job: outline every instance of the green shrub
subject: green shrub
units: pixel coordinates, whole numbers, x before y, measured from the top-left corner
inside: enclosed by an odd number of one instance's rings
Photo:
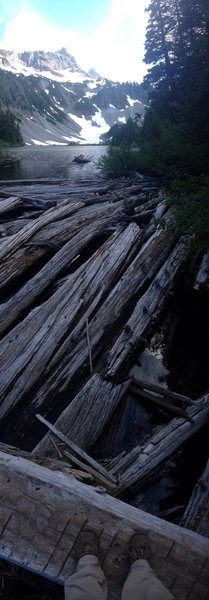
[[[139,155],[138,150],[135,149],[124,143],[118,147],[109,146],[107,150],[107,154],[101,158],[98,162],[99,166],[105,175],[112,178],[117,178],[125,176],[125,177],[130,176],[138,169],[139,161]]]
[[[180,234],[189,234],[193,236],[193,247],[194,253],[208,249],[209,237],[209,177],[202,176],[200,177],[196,177],[186,178],[182,180],[177,180],[173,181],[168,190],[169,199],[169,203],[172,209],[174,220],[174,226]]]

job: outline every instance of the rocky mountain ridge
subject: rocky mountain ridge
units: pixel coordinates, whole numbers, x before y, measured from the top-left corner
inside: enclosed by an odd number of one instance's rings
[[[129,116],[133,117],[138,113],[143,116],[146,102],[146,95],[141,85],[137,83],[119,83],[110,81],[101,77],[93,69],[87,73],[78,65],[74,57],[63,48],[56,53],[39,51],[18,54],[11,51],[0,50],[0,109],[8,108],[14,112],[19,122],[24,141],[28,144],[37,144],[48,145],[52,144],[89,143],[101,143],[101,136],[115,123],[125,123]]]

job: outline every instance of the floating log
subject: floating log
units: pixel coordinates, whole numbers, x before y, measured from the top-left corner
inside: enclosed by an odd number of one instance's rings
[[[196,484],[191,497],[185,511],[180,523],[182,526],[197,532],[209,538],[209,459],[202,474],[198,480]]]
[[[140,240],[140,229],[134,224],[129,226],[123,231],[115,234],[79,269],[72,275],[67,280],[48,301],[35,309],[2,340],[0,350],[0,371],[2,375],[0,398],[0,418],[6,415],[12,407],[16,405],[42,377],[46,375],[47,370],[55,366],[59,358],[59,349],[65,341],[68,347],[77,331],[81,331],[85,325],[86,321],[101,301],[104,296],[123,272],[138,247]]]
[[[112,469],[111,473],[115,475],[120,473],[120,479],[118,487],[118,494],[124,491],[135,484],[144,483],[177,449],[187,440],[209,422],[209,406],[205,404],[205,400],[200,403],[199,401],[197,408],[193,406],[188,409],[188,413],[190,421],[180,417],[173,419],[168,425],[163,427],[160,432],[153,436],[145,446],[141,447],[139,446],[135,448]]]
[[[127,554],[128,544],[134,532],[146,532],[149,536],[154,559],[153,567],[157,575],[176,597],[186,600],[189,596],[194,600],[207,597],[209,590],[208,559],[209,551],[209,541],[196,533],[181,528],[113,498],[106,493],[99,493],[101,489],[88,486],[78,481],[69,474],[58,472],[31,462],[29,454],[27,459],[0,452],[0,556],[3,558],[63,584],[66,577],[75,570],[75,561],[73,551],[78,534],[84,527],[93,529],[100,537],[100,562],[107,576],[109,586],[110,600],[118,600],[121,596],[122,583],[128,571]]]
[[[182,266],[188,253],[188,246],[182,242],[178,243],[148,289],[136,305],[132,315],[125,326],[122,332],[116,341],[110,352],[110,356],[107,371],[107,376],[111,378],[120,376],[121,371],[127,372],[134,354],[139,348],[147,334],[152,330],[157,321],[162,310],[165,305],[168,295],[177,273]]]
[[[72,439],[81,448],[89,451],[95,443],[117,407],[121,399],[124,395],[129,385],[129,382],[116,386],[110,382],[103,381],[99,374],[94,374],[59,417],[55,424],[58,429],[64,434]],[[34,455],[43,456],[51,456],[56,457],[56,452],[52,445],[49,432],[40,441],[33,452]]]

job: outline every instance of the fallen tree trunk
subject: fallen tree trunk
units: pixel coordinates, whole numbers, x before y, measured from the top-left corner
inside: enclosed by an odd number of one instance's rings
[[[179,417],[175,418],[166,426],[162,427],[161,431],[152,437],[144,447],[139,446],[135,448],[114,467],[110,472],[114,475],[120,475],[120,478],[117,493],[119,494],[135,484],[144,483],[150,476],[154,474],[159,467],[188,439],[202,428],[209,420],[209,404],[205,405],[205,401],[199,402],[197,408],[193,407],[188,409],[189,420]]]
[[[67,280],[49,300],[35,309],[2,340],[0,351],[0,370],[1,374],[0,413],[0,419],[20,401],[43,375],[48,366],[56,365],[59,354],[59,348],[67,338],[70,344],[70,334],[73,338],[75,327],[80,331],[85,327],[86,321],[104,296],[114,284],[129,263],[140,242],[140,231],[135,224],[127,227],[125,231],[115,234],[75,273],[71,276]]]
[[[0,289],[4,290],[11,286],[14,281],[26,274],[29,268],[40,260],[48,252],[49,246],[54,252],[71,239],[86,226],[91,223],[95,223],[95,231],[97,224],[97,220],[104,218],[104,226],[107,226],[107,217],[109,217],[109,224],[114,225],[117,221],[122,209],[122,203],[117,203],[114,207],[108,203],[104,203],[99,206],[92,206],[88,208],[81,203],[74,203],[67,201],[62,203],[59,207],[51,209],[38,219],[28,225],[1,245],[0,252],[1,265],[0,270]]]
[[[126,504],[106,494],[100,494],[98,489],[80,483],[68,474],[61,473],[36,464],[29,459],[17,457],[0,452],[0,524],[0,556],[36,572],[43,576],[56,579],[61,583],[75,570],[75,561],[73,555],[77,537],[84,527],[93,529],[100,537],[101,559],[104,571],[108,573],[108,582],[111,592],[110,598],[118,600],[121,595],[121,583],[124,577],[124,571],[127,559],[127,548],[133,533],[142,532],[148,534],[153,551],[155,571],[163,582],[172,592],[183,600],[191,596],[192,600],[207,598],[209,587],[208,564],[209,541],[196,533],[186,530]]]
[[[165,305],[168,295],[177,273],[185,260],[188,253],[188,246],[182,242],[179,242],[167,260],[146,292],[138,302],[131,316],[110,352],[110,356],[107,371],[107,376],[111,378],[119,376],[121,372],[127,372],[134,354],[143,342],[143,338],[151,331]]]
[[[15,196],[13,197],[10,196],[8,199],[2,200],[0,197],[0,216],[2,216],[4,214],[14,210],[15,209],[19,206],[21,205],[21,199]]]
[[[102,233],[104,229],[109,223],[109,216],[97,220],[97,228],[94,222],[86,226],[68,241],[43,267],[37,274],[28,281],[7,301],[0,305],[0,335],[2,336],[11,326],[33,303],[43,292],[59,275],[79,253],[83,251],[88,244],[98,237],[99,233]]]
[[[196,484],[191,497],[185,511],[180,523],[182,527],[193,530],[209,538],[209,461],[208,459],[204,472],[198,480]]]
[[[97,440],[119,403],[128,388],[129,382],[116,386],[109,382],[102,380],[98,373],[93,375],[60,416],[55,424],[59,430],[73,441],[77,443],[79,447],[86,450],[90,450]],[[56,450],[53,446],[49,432],[41,440],[35,448],[33,454],[40,456],[48,456],[56,458]]]
[[[118,281],[93,317],[89,319],[89,336],[94,367],[97,357],[102,355],[104,349],[112,339],[116,327],[121,319],[127,319],[127,310],[132,311],[132,304],[136,297],[144,288],[159,269],[172,247],[174,240],[167,231],[158,230],[142,248],[134,260],[127,269],[122,278]],[[26,404],[22,411],[22,418],[19,426],[24,437],[30,439],[30,431],[34,430],[33,416],[42,405],[42,410],[47,415],[52,405],[60,405],[63,394],[65,398],[78,378],[83,377],[89,372],[89,353],[88,349],[86,331],[78,326],[65,340],[56,354],[54,362],[53,358],[45,370],[45,380],[31,400],[30,405]]]
[[[16,234],[8,237],[0,247],[0,290],[4,289],[9,286],[14,279],[21,275],[25,271],[34,263],[43,256],[46,251],[46,247],[44,245],[30,248],[25,248],[24,245],[32,241],[34,242],[34,235],[55,220],[58,224],[58,229],[62,231],[62,219],[67,215],[72,215],[74,212],[79,210],[83,205],[82,203],[64,203],[58,207],[50,209],[44,213],[41,217],[30,223],[24,227]]]

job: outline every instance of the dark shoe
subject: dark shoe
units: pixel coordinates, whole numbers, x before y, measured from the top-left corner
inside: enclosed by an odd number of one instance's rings
[[[152,553],[150,548],[150,544],[148,534],[142,533],[137,533],[132,536],[132,537],[129,544],[128,553],[131,565],[134,562],[139,559],[144,559],[146,560],[150,563],[152,560]]]
[[[89,554],[98,556],[99,550],[99,543],[98,538],[96,534],[93,530],[87,529],[85,529],[79,533],[78,537],[76,541],[73,553],[78,559],[85,555],[89,555]]]

